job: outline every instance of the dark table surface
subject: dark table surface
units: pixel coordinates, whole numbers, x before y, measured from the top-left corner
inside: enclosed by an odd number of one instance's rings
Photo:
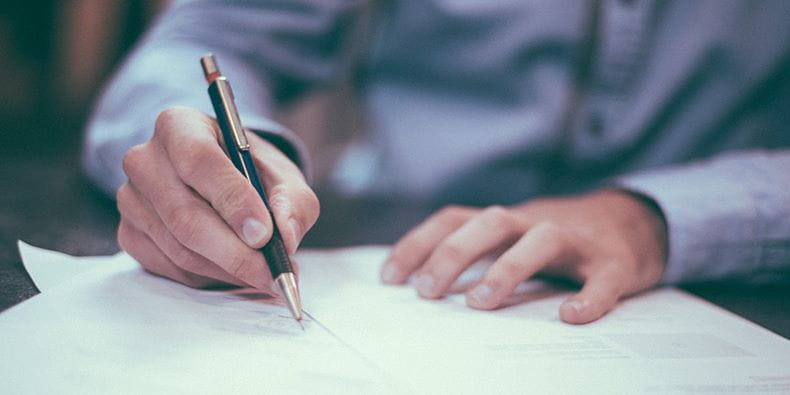
[[[112,254],[118,251],[115,233],[118,217],[113,201],[95,190],[80,174],[76,150],[68,150],[41,157],[22,155],[3,158],[0,170],[0,277],[0,312],[39,293],[24,270],[15,242],[20,239],[37,246],[80,256]],[[392,243],[396,237],[429,213],[424,208],[404,207],[396,202],[380,201],[349,201],[322,194],[322,217],[303,242],[302,247],[335,247],[375,243]],[[682,288],[726,309],[755,322],[785,337],[790,338],[790,281],[757,287],[734,283],[709,283],[686,285]]]

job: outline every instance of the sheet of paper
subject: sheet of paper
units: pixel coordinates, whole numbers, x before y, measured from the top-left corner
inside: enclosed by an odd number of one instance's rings
[[[145,393],[149,391],[179,393],[257,393],[263,390],[273,393],[295,392],[300,393],[345,393],[347,389],[360,393],[388,391],[398,386],[367,360],[312,320],[304,319],[305,331],[299,327],[279,300],[247,290],[227,292],[194,290],[145,273],[128,255],[108,257],[95,268],[75,276],[40,295],[0,315],[0,393]],[[76,266],[82,258],[72,258]]]
[[[626,300],[618,309],[593,325],[569,326],[558,320],[557,309],[568,293],[537,282],[525,283],[510,307],[493,312],[474,311],[464,306],[462,294],[436,301],[419,300],[411,287],[381,286],[376,272],[388,250],[380,246],[339,250],[302,252],[296,257],[301,266],[301,285],[305,306],[319,322],[308,323],[306,333],[295,327],[286,310],[275,301],[255,294],[197,291],[143,273],[127,255],[107,259],[104,263],[0,315],[0,387],[14,392],[59,392],[88,388],[103,392],[139,392],[143,390],[279,392],[284,391],[354,393],[388,392],[445,393],[636,393],[741,392],[790,393],[790,341],[674,288],[658,290]]]
[[[36,247],[19,240],[17,244],[22,261],[27,272],[40,292],[44,292],[55,287],[77,275],[88,271],[112,259],[126,260],[123,253],[119,253],[110,257],[105,256],[91,257],[83,257],[76,259],[72,256],[59,252]]]
[[[460,293],[438,301],[418,300],[412,287],[382,286],[378,280],[378,269],[387,251],[381,248],[358,248],[331,252],[304,253],[301,258],[305,263],[322,262],[318,265],[305,265],[301,279],[307,284],[317,283],[321,278],[330,289],[304,287],[304,298],[314,302],[313,308],[322,312],[322,321],[355,348],[397,377],[408,377],[415,387],[425,392],[518,393],[590,393],[781,392],[790,392],[790,341],[680,290],[660,289],[626,300],[615,311],[593,324],[574,327],[563,323],[558,318],[558,307],[570,293],[538,282],[525,283],[513,299],[511,307],[492,312],[482,312],[467,308]],[[471,276],[458,284],[459,292],[475,278]]]

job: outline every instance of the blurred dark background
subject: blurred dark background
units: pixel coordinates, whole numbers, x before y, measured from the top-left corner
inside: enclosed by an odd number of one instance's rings
[[[100,87],[120,58],[134,43],[166,1],[162,0],[80,0],[62,1],[40,0],[13,0],[0,2],[0,113],[0,146],[3,164],[14,158],[36,155],[44,156],[78,149],[81,138],[81,126]]]
[[[112,200],[93,189],[81,174],[79,162],[83,125],[100,88],[120,59],[133,45],[166,1],[162,0],[25,0],[0,1],[0,311],[38,292],[24,270],[16,248],[16,240],[21,239],[38,246],[78,255],[110,254],[118,250],[114,235],[118,217]]]

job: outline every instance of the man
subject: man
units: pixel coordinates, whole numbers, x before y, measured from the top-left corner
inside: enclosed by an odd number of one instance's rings
[[[787,271],[790,260],[790,127],[786,114],[790,104],[790,3],[783,1],[742,2],[566,1],[390,1],[175,1],[107,88],[88,130],[85,155],[86,171],[109,192],[116,192],[121,215],[118,242],[148,270],[192,286],[226,283],[269,289],[272,281],[257,249],[269,239],[272,223],[257,195],[224,156],[197,61],[204,52],[213,51],[232,82],[245,125],[252,131],[252,150],[271,198],[274,215],[291,254],[318,217],[320,205],[301,173],[309,166],[297,137],[269,119],[281,106],[311,91],[351,80],[369,120],[370,143],[363,147],[371,161],[355,165],[368,171],[361,194],[385,194],[439,204],[464,203],[476,206],[448,206],[413,229],[395,245],[381,272],[383,281],[399,285],[413,275],[418,293],[425,298],[440,298],[459,274],[480,257],[495,252],[499,256],[478,284],[467,292],[467,303],[476,309],[496,309],[520,282],[541,271],[567,277],[584,285],[560,307],[560,317],[568,323],[586,323],[601,317],[623,297],[664,282],[727,278],[767,279]]]

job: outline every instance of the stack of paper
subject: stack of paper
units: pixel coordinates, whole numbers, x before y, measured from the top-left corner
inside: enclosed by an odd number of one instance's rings
[[[676,289],[661,289],[629,299],[602,320],[585,326],[570,326],[559,321],[557,309],[568,293],[534,282],[523,284],[513,306],[493,312],[474,311],[466,307],[460,294],[436,302],[417,299],[412,288],[380,285],[376,272],[388,249],[381,247],[299,252],[302,298],[310,317],[303,332],[278,300],[248,290],[220,291],[194,290],[145,273],[125,254],[101,258],[75,258],[22,246],[23,261],[43,293],[0,315],[0,390],[4,393],[139,392],[352,393],[585,393],[790,392],[790,341]]]

